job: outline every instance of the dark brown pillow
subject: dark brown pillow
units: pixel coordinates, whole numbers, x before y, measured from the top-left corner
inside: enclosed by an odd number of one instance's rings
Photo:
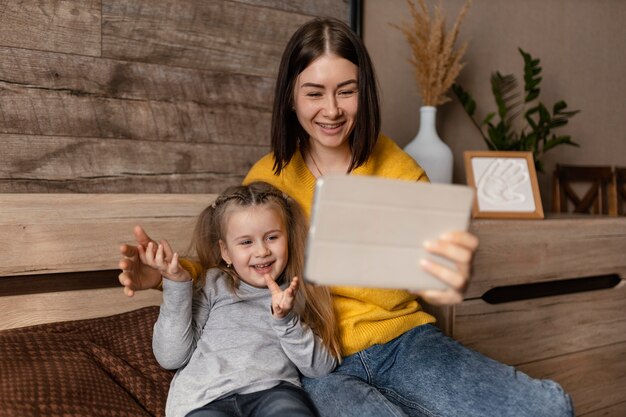
[[[147,307],[135,311],[102,318],[47,324],[0,331],[0,415],[20,417],[37,416],[113,416],[118,417],[163,416],[168,391],[173,372],[162,369],[155,360],[151,348],[153,326],[158,315],[158,307]]]

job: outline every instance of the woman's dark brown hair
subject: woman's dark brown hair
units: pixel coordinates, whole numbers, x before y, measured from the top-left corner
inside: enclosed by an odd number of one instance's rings
[[[330,53],[348,60],[358,67],[358,109],[354,128],[349,139],[352,156],[349,172],[366,162],[374,148],[380,131],[380,111],[375,74],[369,55],[361,39],[342,21],[331,18],[316,18],[304,24],[293,34],[284,51],[279,69],[275,90],[271,134],[271,144],[275,159],[274,172],[277,176],[290,161],[299,146],[305,152],[308,146],[308,134],[301,126],[293,109],[295,83],[299,74],[315,60],[326,53]]]

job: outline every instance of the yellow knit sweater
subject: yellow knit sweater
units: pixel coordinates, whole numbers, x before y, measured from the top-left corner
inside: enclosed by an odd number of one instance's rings
[[[433,317],[422,310],[414,295],[402,290],[384,290],[364,288],[331,287],[338,321],[343,355],[347,356],[377,344],[386,343],[416,326],[436,321]],[[277,177],[273,172],[274,159],[272,154],[265,155],[253,166],[244,180],[244,185],[253,181],[263,181],[268,182],[289,195],[300,203],[309,217],[310,215],[315,183],[316,179],[306,165],[301,154],[298,150],[283,171]],[[381,134],[371,156],[366,163],[353,171],[352,175],[366,175],[415,181],[428,181],[426,174],[420,166],[390,139]]]

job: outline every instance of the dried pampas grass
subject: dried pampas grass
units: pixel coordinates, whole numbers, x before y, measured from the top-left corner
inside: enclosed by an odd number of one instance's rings
[[[414,4],[412,0],[407,0],[412,18],[412,22],[393,26],[399,29],[405,36],[412,50],[412,56],[410,61],[414,68],[416,81],[424,106],[437,106],[451,100],[446,95],[464,65],[461,61],[469,43],[465,42],[459,47],[455,48],[456,40],[463,20],[471,4],[471,0],[466,0],[450,31],[446,33],[445,14],[440,0],[434,8],[434,16],[431,15],[424,0],[417,0],[418,4]]]

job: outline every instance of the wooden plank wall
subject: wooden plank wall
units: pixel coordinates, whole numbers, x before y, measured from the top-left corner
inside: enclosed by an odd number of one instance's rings
[[[225,186],[239,183],[251,165],[269,150],[269,133],[274,81],[283,47],[295,29],[311,17],[329,15],[349,21],[349,0],[103,0],[28,0],[19,2],[0,0],[0,193],[90,192],[95,193],[219,193]]]

